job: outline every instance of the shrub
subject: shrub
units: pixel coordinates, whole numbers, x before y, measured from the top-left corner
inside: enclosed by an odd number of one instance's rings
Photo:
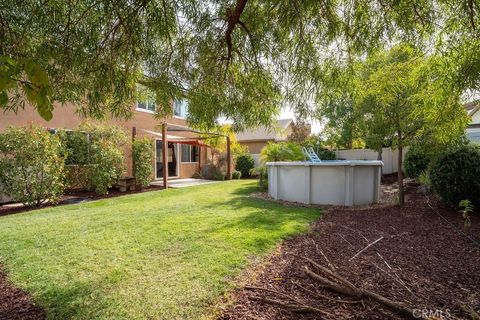
[[[92,151],[90,173],[89,181],[90,183],[89,189],[94,191],[99,194],[108,194],[108,189],[112,187],[121,178],[125,171],[124,156],[123,151],[109,140],[100,139],[94,142],[91,147]]]
[[[431,184],[430,177],[427,171],[423,171],[418,175],[417,180],[421,187],[420,186],[420,190],[424,193],[426,193],[430,192],[431,188]]]
[[[265,191],[268,190],[268,171],[266,166],[262,166],[257,168],[258,176],[259,177],[258,186],[261,191]]]
[[[38,206],[47,200],[49,200],[55,203],[63,193],[65,188],[65,183],[64,158],[62,155],[62,151],[60,139],[39,126],[10,128],[0,135],[0,184],[2,184],[5,192],[15,200],[29,206],[33,205]]]
[[[432,189],[436,193],[447,202],[456,205],[462,200],[467,199],[471,201],[476,206],[480,205],[480,146],[467,145],[454,151],[449,151],[438,157],[432,164],[429,170]]]
[[[202,178],[206,179],[215,180],[225,180],[226,173],[216,165],[212,163],[208,163],[204,165],[203,165],[201,170],[201,174]]]
[[[82,178],[88,189],[94,191],[99,194],[107,194],[109,189],[118,181],[125,172],[124,155],[122,147],[127,142],[127,136],[123,130],[115,126],[105,126],[87,123],[83,123],[74,131],[61,134],[64,143],[67,156],[66,164],[77,166],[82,166],[86,172],[82,172]],[[73,185],[75,181],[69,181],[70,185]]]
[[[212,178],[213,180],[217,180],[221,181],[225,180],[225,178],[226,174],[217,168],[215,168],[215,170],[213,172]]]
[[[154,152],[152,139],[146,138],[135,139],[132,145],[132,149],[134,165],[134,175],[137,184],[138,184],[143,188],[147,187],[153,179],[153,175],[152,164],[154,161]]]
[[[405,156],[404,165],[403,167],[406,177],[417,178],[422,172],[426,171],[430,162],[430,158],[421,150],[418,148],[413,147],[408,150]]]
[[[255,168],[251,170],[251,176],[253,177],[257,177],[258,179],[258,186],[261,191],[264,191],[268,189],[268,171],[266,166],[261,166]]]
[[[264,163],[268,162],[285,161],[299,161],[304,160],[304,156],[301,147],[297,144],[290,142],[285,142],[275,143],[269,142],[261,151],[261,161]]]
[[[239,171],[235,170],[233,171],[232,172],[232,179],[240,179],[242,175],[243,174]]]
[[[321,160],[334,160],[336,159],[336,155],[335,152],[332,151],[327,149],[322,149],[324,150],[320,150],[317,155],[318,155]]]
[[[244,178],[248,178],[250,175],[250,170],[254,168],[255,164],[255,163],[254,159],[252,155],[248,153],[245,153],[238,156],[237,155],[235,169],[241,172],[241,176]]]
[[[89,183],[90,171],[91,169],[89,165],[65,165],[66,173],[66,189],[79,189],[84,190],[89,188]]]

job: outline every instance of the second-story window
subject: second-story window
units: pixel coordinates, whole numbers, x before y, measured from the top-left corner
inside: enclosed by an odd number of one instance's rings
[[[154,112],[156,109],[156,105],[154,100],[149,98],[142,98],[137,101],[137,109],[142,110],[144,110]]]
[[[188,113],[188,104],[186,100],[175,100],[174,103],[174,114],[176,117],[185,118],[187,117]]]
[[[155,112],[156,109],[155,96],[154,92],[150,90],[146,87],[142,85],[138,84],[140,85],[137,85],[137,91],[138,97],[136,109],[141,111],[154,112]]]

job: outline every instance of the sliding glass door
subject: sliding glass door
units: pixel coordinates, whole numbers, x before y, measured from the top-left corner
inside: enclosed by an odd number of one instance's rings
[[[168,169],[167,167],[168,177],[174,177],[178,176],[178,163],[177,148],[177,144],[168,141],[167,154]],[[160,180],[163,176],[163,167],[162,146],[162,140],[156,140],[156,178]]]

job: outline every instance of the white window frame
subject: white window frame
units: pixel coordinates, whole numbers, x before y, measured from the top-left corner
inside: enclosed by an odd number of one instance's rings
[[[139,102],[141,101],[137,101],[136,106],[136,110],[142,112],[153,114],[155,113],[156,109],[156,105],[155,101],[154,101],[150,99],[146,99],[145,104],[147,108],[141,108],[139,106]],[[149,109],[148,110],[148,105],[153,103],[154,109],[153,111]]]
[[[188,164],[192,164],[199,163],[198,158],[197,161],[191,161],[192,160],[192,147],[197,147],[198,149],[198,157],[199,159],[201,155],[199,146],[195,146],[188,144],[179,144],[180,146],[180,160],[183,165],[183,163]],[[183,154],[182,150],[183,146],[187,146],[189,149],[189,161],[183,161]]]
[[[173,104],[173,117],[175,118],[182,119],[186,119],[186,118],[188,115],[188,102],[185,100],[175,100]],[[180,104],[185,105],[185,111],[184,115],[176,115],[175,113],[176,109],[176,105]],[[182,109],[179,110],[182,111]]]

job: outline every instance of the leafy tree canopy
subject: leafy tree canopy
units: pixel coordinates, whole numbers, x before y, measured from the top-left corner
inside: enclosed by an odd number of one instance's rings
[[[80,114],[99,117],[109,114],[128,118],[137,95],[136,84],[141,83],[155,91],[159,117],[171,114],[171,100],[186,97],[190,100],[189,122],[200,128],[214,127],[221,116],[233,121],[235,129],[269,123],[282,105],[290,105],[300,117],[313,113],[316,98],[322,88],[322,63],[331,55],[344,60],[401,40],[407,40],[442,56],[442,67],[451,70],[451,81],[462,90],[480,88],[480,0],[459,1],[441,0],[386,0],[364,1],[343,0],[329,1],[304,0],[256,1],[135,0],[131,1],[93,0],[64,1],[60,0],[4,0],[0,5],[0,106],[4,109],[19,109],[28,100],[46,120],[50,118],[54,102],[70,102],[76,105]]]
[[[333,91],[339,92],[340,100],[338,104],[340,110],[348,110],[355,118],[351,123],[358,126],[362,137],[370,147],[380,151],[385,144],[398,148],[398,169],[402,167],[402,147],[421,144],[446,145],[460,141],[468,122],[468,117],[460,101],[462,90],[449,78],[451,74],[443,66],[443,61],[436,56],[428,56],[412,45],[401,43],[388,50],[375,52],[363,60],[357,60],[346,66],[330,66],[340,76],[335,79],[347,78],[346,85],[337,80],[329,82]],[[399,201],[403,205],[403,174],[399,169]],[[323,97],[323,103],[329,107],[330,96]],[[334,118],[345,118],[342,113],[336,115],[333,111]],[[344,126],[344,131],[348,132],[348,126]]]

